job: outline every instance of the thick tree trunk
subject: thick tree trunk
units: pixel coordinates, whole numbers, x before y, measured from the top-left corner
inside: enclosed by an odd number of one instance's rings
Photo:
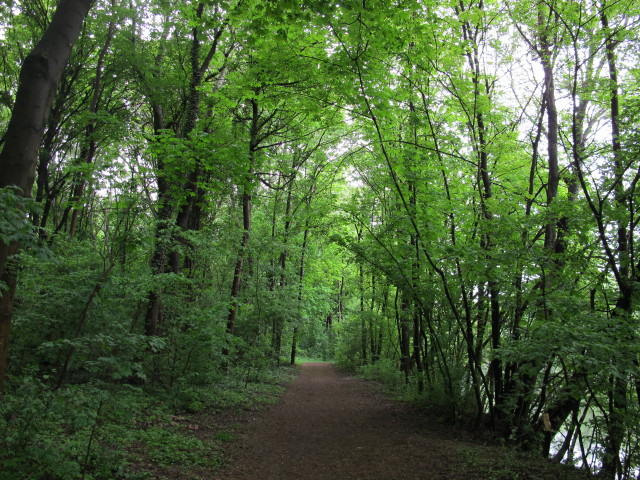
[[[170,224],[173,220],[174,212],[173,198],[170,192],[170,184],[163,174],[159,174],[157,178],[158,197],[157,202],[158,207],[154,240],[154,248],[150,262],[153,274],[158,275],[165,274],[171,241]],[[156,287],[149,291],[147,310],[145,318],[145,334],[151,336],[159,335],[162,327],[163,319],[163,308],[160,289]],[[163,109],[158,103],[154,103],[152,107],[154,126],[154,133],[157,138],[165,127]],[[162,159],[158,159],[158,168],[161,173],[164,169],[164,163]]]
[[[92,0],[61,0],[51,22],[40,41],[26,59],[22,67],[15,104],[5,137],[5,144],[0,156],[0,188],[12,185],[18,186],[25,197],[30,197],[35,177],[35,168],[39,149],[54,95],[73,45],[79,36],[82,25],[91,5]],[[9,289],[3,289],[0,301],[0,392],[2,392],[6,367],[10,324],[12,315],[13,297],[15,292],[16,272],[10,265],[10,257],[20,249],[19,245],[0,242],[0,281],[7,285]]]
[[[540,38],[541,47],[540,56],[544,74],[545,96],[545,101],[547,117],[547,141],[548,171],[546,193],[547,207],[549,208],[553,203],[558,194],[558,190],[560,177],[558,158],[558,114],[555,99],[555,91],[554,76],[552,60],[552,46],[546,35],[542,34]],[[545,228],[544,246],[546,250],[552,253],[555,247],[556,237],[555,221],[551,217]]]

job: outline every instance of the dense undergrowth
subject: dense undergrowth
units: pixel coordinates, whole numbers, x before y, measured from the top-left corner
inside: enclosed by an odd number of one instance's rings
[[[170,274],[156,278],[150,274],[146,258],[133,248],[124,253],[98,247],[89,240],[67,242],[57,238],[55,245],[21,255],[22,268],[16,298],[9,368],[0,405],[0,480],[154,479],[162,469],[213,469],[224,461],[219,445],[231,438],[229,431],[206,431],[190,420],[205,414],[212,424],[229,412],[239,413],[274,402],[282,391],[282,383],[293,377],[292,367],[278,367],[266,338],[245,327],[256,319],[250,315],[239,320],[238,330],[250,332],[244,337],[227,335],[224,328],[226,309],[221,300],[222,290],[191,276]],[[158,335],[147,335],[143,327],[148,290],[156,282],[162,282],[164,309],[162,328]]]
[[[165,468],[204,469],[219,467],[224,460],[219,445],[229,440],[232,434],[224,430],[217,431],[212,438],[201,438],[199,425],[187,421],[196,414],[207,414],[214,419],[225,412],[251,410],[275,402],[283,389],[282,383],[292,378],[295,370],[291,367],[269,368],[260,369],[248,377],[244,369],[233,368],[214,382],[205,384],[182,384],[173,389],[156,388],[147,386],[119,385],[90,382],[80,385],[72,385],[53,390],[36,378],[22,378],[11,393],[6,394],[0,406],[0,478],[5,479],[141,479],[154,478],[150,472]]]

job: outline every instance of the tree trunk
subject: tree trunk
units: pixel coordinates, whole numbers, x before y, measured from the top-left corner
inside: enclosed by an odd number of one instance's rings
[[[289,179],[285,211],[285,216],[283,238],[283,247],[279,257],[280,269],[280,277],[279,286],[283,295],[286,284],[286,272],[287,260],[289,256],[288,247],[288,241],[291,224],[291,216],[292,194],[293,178]],[[274,318],[274,323],[272,344],[273,354],[277,364],[280,365],[280,358],[282,342],[282,335],[284,327],[285,319],[283,315],[278,314]],[[296,168],[294,163],[292,169]],[[274,225],[275,228],[275,220]]]
[[[359,266],[359,302],[360,324],[360,344],[361,364],[366,366],[368,354],[367,344],[367,326],[365,316],[364,282],[364,270],[361,263]],[[358,235],[359,241],[361,241],[361,233],[359,230]]]
[[[173,198],[170,192],[170,185],[167,179],[160,173],[157,178],[157,202],[158,208],[154,238],[153,251],[150,264],[154,275],[162,275],[165,271],[171,242],[170,223],[173,219],[174,211]],[[148,292],[148,302],[145,320],[145,334],[149,336],[159,335],[163,321],[163,308],[160,289],[155,287]],[[152,107],[154,126],[154,134],[157,138],[165,127],[162,107],[155,102]],[[162,173],[164,162],[160,157],[158,163],[158,170]]]
[[[601,24],[606,37],[605,45],[610,85],[609,91],[610,95],[611,144],[614,163],[614,178],[616,185],[614,192],[616,207],[622,211],[626,210],[627,196],[623,180],[625,166],[622,157],[622,147],[620,139],[620,111],[618,89],[618,77],[615,53],[615,41],[611,36],[607,14],[603,8],[600,13]],[[604,478],[613,479],[621,468],[620,459],[620,450],[625,436],[627,401],[627,388],[626,379],[619,375],[612,378],[609,393],[609,411],[601,474]],[[627,220],[619,220],[617,226],[618,298],[611,316],[612,320],[616,326],[629,322],[632,314],[632,301],[634,289],[631,282],[630,273],[630,257],[628,237],[628,225]],[[625,355],[625,351],[619,351],[620,356]]]
[[[291,353],[290,362],[291,365],[295,365],[297,350],[297,343],[298,327],[294,327],[292,339]]]
[[[558,159],[558,114],[555,101],[555,89],[552,59],[552,46],[545,31],[540,36],[539,40],[541,45],[539,54],[544,73],[545,97],[545,101],[547,117],[547,141],[548,171],[546,191],[547,208],[550,207],[557,196],[560,177]],[[554,251],[556,238],[555,223],[552,217],[550,218],[545,228],[544,246],[549,253]],[[540,11],[540,23],[543,15]],[[541,28],[547,28],[541,24]]]
[[[305,226],[303,236],[303,241],[301,247],[300,264],[298,274],[298,295],[297,302],[298,306],[297,313],[299,319],[302,307],[303,289],[303,285],[305,270],[305,259],[309,229],[309,221],[307,217],[305,221]],[[298,326],[295,326],[293,332],[291,352],[291,365],[295,364],[297,349],[298,332],[299,330]],[[309,207],[309,201],[307,201],[307,207]]]
[[[231,291],[231,302],[227,322],[227,333],[233,334],[234,332],[237,316],[238,299],[237,298],[240,292],[241,278],[246,252],[246,248],[248,244],[250,236],[251,220],[251,194],[247,191],[249,187],[245,187],[245,191],[242,197],[243,227],[243,233],[239,251],[234,270]]]
[[[412,371],[411,365],[410,334],[410,326],[411,304],[407,294],[403,292],[402,297],[401,304],[398,306],[398,297],[400,293],[399,288],[396,292],[395,304],[396,316],[400,354],[400,368],[403,372],[405,377],[405,384],[408,384]]]
[[[494,247],[491,232],[491,225],[494,215],[490,207],[489,202],[493,195],[492,191],[493,185],[489,169],[488,136],[484,112],[481,105],[486,102],[481,101],[482,95],[490,99],[490,88],[486,82],[483,86],[478,40],[479,29],[468,21],[464,21],[462,25],[463,39],[471,45],[465,54],[472,73],[474,110],[473,115],[474,122],[469,124],[471,140],[477,160],[477,181],[482,219],[485,226],[479,238],[480,245],[487,263],[487,278],[479,287],[483,294],[478,303],[480,310],[484,305],[484,283],[488,284],[491,318],[491,348],[495,353],[501,346],[501,339],[503,324],[500,312],[498,282],[494,279],[495,269],[491,266]],[[459,273],[465,311],[467,353],[469,360],[469,371],[473,384],[476,401],[476,413],[478,422],[483,411],[480,378],[484,379],[479,356],[481,350],[477,348],[477,344],[483,345],[484,339],[479,336],[476,341],[470,302],[464,288],[463,277]],[[503,366],[500,358],[495,354],[489,365],[489,372],[494,388],[492,399],[487,383],[483,381],[489,402],[489,409],[493,419],[493,406],[496,397],[500,397],[503,387]],[[461,2],[456,9],[458,16],[465,11],[466,6]],[[484,334],[484,324],[481,320],[476,327],[478,333]]]
[[[86,165],[93,164],[97,151],[97,142],[95,138],[96,126],[97,121],[96,117],[102,92],[102,86],[104,62],[109,50],[115,29],[115,23],[113,19],[109,23],[105,42],[99,53],[93,85],[93,95],[88,109],[90,117],[85,132],[85,145],[82,151],[81,158]],[[75,235],[80,211],[79,205],[81,201],[87,181],[86,173],[80,172],[76,181],[70,202],[70,206],[72,210],[68,236],[72,239]],[[110,8],[115,9],[115,0],[112,0]]]
[[[165,174],[165,160],[160,156],[156,159],[157,209],[153,248],[150,263],[153,275],[165,274],[172,237],[170,226],[175,214],[175,202],[172,194],[169,180]],[[147,308],[145,318],[145,334],[149,336],[159,335],[163,321],[163,314],[162,293],[160,287],[153,287],[147,294]],[[151,107],[153,119],[154,138],[157,140],[166,128],[164,110],[156,94],[151,94]],[[165,49],[162,45],[159,53],[154,57],[155,69],[153,76],[156,80],[160,75],[160,67],[165,54]],[[168,32],[164,32],[161,45],[165,42]],[[143,73],[139,72],[140,77],[144,77]]]
[[[16,100],[6,134],[4,147],[0,155],[0,188],[14,185],[20,188],[23,196],[30,197],[33,185],[38,152],[54,95],[73,46],[79,36],[82,25],[91,5],[92,0],[61,0],[47,29],[34,49],[26,58],[21,70]],[[2,291],[0,302],[0,394],[3,389],[7,360],[9,333],[16,280],[16,271],[11,265],[11,256],[19,251],[20,247],[17,243],[7,244],[0,240],[0,281],[9,287]]]
[[[37,182],[35,200],[37,204],[42,204],[45,196],[49,196],[50,191],[49,180],[49,165],[53,157],[54,140],[58,132],[59,127],[60,105],[58,100],[51,111],[47,127],[38,158],[37,173]],[[48,212],[43,212],[42,217],[39,213],[35,213],[33,217],[33,224],[36,228],[40,227],[39,236],[44,239],[44,228],[46,225],[47,216]],[[49,197],[46,202],[50,202]]]
[[[250,132],[249,157],[249,163],[243,187],[242,202],[243,232],[240,246],[238,251],[231,288],[231,301],[228,314],[226,332],[233,335],[237,318],[238,296],[240,292],[241,278],[246,252],[250,237],[251,225],[251,211],[252,193],[254,181],[254,164],[259,142],[258,136],[261,127],[260,122],[260,114],[257,102],[254,100],[251,101],[252,111],[252,116]],[[222,351],[226,354],[228,351],[226,348]]]

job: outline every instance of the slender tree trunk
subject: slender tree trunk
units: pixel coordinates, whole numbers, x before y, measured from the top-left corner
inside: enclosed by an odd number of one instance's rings
[[[400,360],[400,368],[403,372],[405,377],[405,384],[408,384],[412,372],[411,363],[410,341],[411,337],[410,332],[411,304],[407,294],[403,293],[400,306],[397,301],[399,289],[396,295],[396,318],[399,336]]]
[[[55,105],[50,114],[47,128],[43,138],[42,147],[38,156],[37,175],[36,192],[35,199],[36,203],[41,204],[50,191],[49,178],[49,166],[53,156],[54,141],[59,127],[58,120],[60,114]],[[40,237],[44,239],[44,229],[47,217],[44,211],[41,217],[39,213],[35,213],[33,217],[33,223],[35,227],[40,227],[41,229],[39,233]]]
[[[491,325],[491,343],[492,351],[497,352],[501,346],[503,324],[500,310],[498,282],[494,279],[495,269],[491,266],[494,247],[491,232],[491,225],[493,214],[489,202],[493,196],[492,189],[493,185],[489,168],[488,136],[485,118],[483,95],[488,99],[490,95],[490,88],[485,80],[483,85],[478,36],[480,32],[480,26],[465,20],[462,24],[463,39],[471,45],[465,54],[472,73],[473,90],[473,110],[470,114],[474,120],[470,124],[470,133],[478,165],[476,176],[478,187],[481,217],[484,226],[479,237],[480,247],[484,253],[484,257],[487,262],[487,280],[481,282],[488,285]],[[480,379],[484,378],[481,364],[476,343],[482,344],[484,340],[481,336],[475,340],[476,332],[484,333],[484,325],[479,322],[474,333],[473,316],[461,273],[459,274],[465,311],[467,353],[469,360],[469,371],[473,384],[476,401],[477,420],[479,421],[483,410]],[[495,403],[495,399],[501,397],[503,388],[503,366],[500,358],[494,354],[489,366],[489,373],[493,386],[493,400],[487,384],[483,381],[493,419],[493,409],[491,405]],[[461,2],[456,8],[458,15],[466,11],[465,3]],[[481,285],[479,290],[484,290],[485,286]],[[484,306],[479,304],[479,308]]]
[[[303,239],[301,247],[300,266],[299,264],[298,279],[299,284],[298,287],[298,308],[300,309],[302,304],[303,292],[303,283],[305,272],[305,264],[307,244],[308,240],[309,228],[309,223],[308,218],[305,221],[305,226],[303,234]]]
[[[371,277],[371,295],[370,310],[372,314],[370,317],[368,324],[369,334],[369,350],[371,361],[371,363],[375,363],[380,359],[377,355],[377,332],[378,328],[374,321],[374,317],[373,315],[375,311],[376,301],[376,277],[374,272],[372,272]]]
[[[291,225],[292,188],[294,179],[290,178],[287,190],[287,197],[285,207],[283,241],[283,247],[279,257],[280,271],[280,277],[279,286],[283,295],[286,284],[286,276],[287,260],[289,256],[288,247],[288,241]],[[284,315],[276,315],[274,318],[274,327],[272,349],[277,364],[280,364],[280,358],[284,325],[285,320]]]
[[[367,326],[365,316],[364,280],[364,269],[362,263],[359,263],[359,274],[358,279],[359,297],[360,330],[360,354],[361,358],[360,361],[363,366],[367,364],[368,351],[367,346]],[[362,240],[362,230],[356,226],[358,240],[359,244]]]
[[[542,7],[539,7],[539,25],[542,32],[539,39],[540,43],[540,58],[544,74],[545,100],[547,119],[547,153],[548,169],[546,191],[546,206],[549,213],[544,236],[544,247],[546,254],[546,258],[543,262],[542,279],[542,299],[541,310],[545,320],[549,320],[553,313],[547,300],[546,296],[552,292],[558,275],[558,264],[554,258],[556,249],[557,237],[557,223],[556,216],[551,214],[551,210],[557,197],[560,178],[558,152],[558,115],[555,98],[555,89],[553,63],[552,44],[547,31],[548,26],[544,24],[544,16]],[[537,373],[533,375],[526,373],[522,375],[524,390],[524,394],[520,396],[517,403],[520,408],[517,416],[519,428],[524,418],[529,402],[526,398],[534,387]],[[545,432],[542,453],[546,458],[549,452],[546,445],[550,439],[550,432]],[[525,443],[529,443],[528,438]]]
[[[421,316],[419,304],[415,297],[419,287],[421,266],[420,261],[419,236],[418,232],[412,232],[410,235],[410,245],[414,259],[412,263],[412,270],[411,274],[413,305],[412,317],[413,323],[413,342],[412,363],[415,364],[418,375],[418,392],[422,393],[424,389],[424,384],[422,363],[421,346],[422,341],[421,332]],[[417,186],[415,181],[411,180],[408,185],[410,194],[409,203],[411,207],[411,215],[416,216],[418,207],[417,196]],[[414,129],[414,142],[418,144],[417,130]],[[412,164],[409,168],[413,168]]]
[[[112,19],[109,24],[106,38],[103,46],[99,53],[93,85],[93,94],[89,109],[90,118],[85,133],[85,146],[81,157],[86,165],[93,164],[97,150],[97,142],[95,138],[96,126],[97,121],[96,117],[102,92],[102,87],[104,62],[109,50],[115,29],[115,21]],[[79,204],[81,201],[87,181],[85,174],[80,173],[77,181],[70,201],[72,212],[69,229],[69,237],[73,238],[75,234],[80,211]],[[111,5],[112,11],[115,7],[115,0],[111,0]]]
[[[74,339],[78,339],[82,334],[85,329],[87,323],[89,310],[94,303],[94,301],[108,279],[110,273],[115,264],[115,261],[113,261],[101,275],[95,285],[87,299],[81,312],[76,328]],[[72,345],[68,347],[61,365],[58,369],[58,377],[56,381],[56,389],[61,387],[66,377],[71,359],[76,350],[75,346]]]
[[[297,345],[298,327],[294,327],[292,339],[290,362],[291,365],[295,365],[297,350]]]
[[[231,290],[231,302],[227,322],[227,333],[233,334],[234,332],[237,317],[238,299],[240,291],[242,270],[246,255],[246,249],[250,238],[251,220],[251,194],[248,189],[251,187],[247,186],[244,191],[242,197],[243,233],[239,249],[238,256],[236,260]]]
[[[422,324],[420,310],[416,307],[413,316],[413,363],[415,364],[418,378],[418,393],[423,393],[424,389],[424,384],[422,358],[422,333],[421,326]]]
[[[516,361],[510,361],[504,367],[504,375],[502,395],[496,398],[496,403],[500,410],[513,417],[517,429],[527,428],[525,424],[531,402],[529,393],[533,387],[535,377],[521,372],[523,365],[531,365],[531,361],[527,363]],[[529,218],[532,212],[535,198],[535,184],[536,180],[540,146],[544,129],[544,120],[546,109],[546,92],[543,90],[538,120],[536,124],[535,136],[531,139],[532,153],[529,171],[528,192],[528,199],[525,205],[525,216]],[[516,341],[520,340],[522,323],[528,306],[528,302],[523,294],[523,278],[522,267],[520,267],[514,279],[516,294],[513,318],[510,330],[511,340]],[[528,228],[523,228],[520,235],[523,249],[530,249],[532,245],[530,238],[530,232]],[[511,395],[517,395],[515,408],[511,407],[505,403]]]
[[[614,165],[614,178],[617,183],[614,190],[614,197],[617,208],[621,211],[626,211],[627,196],[622,179],[624,174],[625,168],[622,157],[622,147],[620,137],[620,113],[618,88],[618,77],[615,50],[615,44],[611,34],[606,13],[603,7],[600,12],[601,24],[606,37],[605,44],[607,62],[609,73],[609,79],[611,135],[611,143]],[[612,376],[609,394],[609,410],[607,426],[607,435],[601,473],[602,477],[613,479],[618,471],[621,470],[620,451],[625,434],[627,402],[627,383],[621,375]],[[633,289],[630,277],[630,255],[629,250],[627,221],[619,219],[617,227],[618,297],[615,307],[612,313],[612,319],[616,325],[622,325],[629,322],[632,312]],[[625,352],[619,352],[622,356]]]
[[[82,25],[92,3],[92,0],[61,0],[47,29],[34,49],[26,58],[21,70],[16,100],[6,133],[4,146],[0,155],[0,188],[14,185],[20,188],[23,196],[30,197],[33,185],[38,152],[54,95],[73,46],[79,36]],[[10,257],[19,251],[20,247],[16,242],[9,244],[0,241],[0,282],[8,287],[1,290],[0,307],[0,394],[3,389],[6,370],[10,328],[17,271]]]
[[[249,241],[251,228],[251,211],[252,193],[254,181],[254,171],[253,171],[259,140],[258,136],[261,128],[260,121],[260,114],[257,101],[251,100],[252,116],[250,132],[249,155],[249,162],[248,169],[244,182],[242,198],[242,215],[243,233],[235,264],[231,290],[231,301],[228,314],[226,332],[233,335],[237,318],[238,300],[238,296],[240,292],[241,278]],[[225,348],[224,352],[229,353]]]
[[[344,274],[339,281],[338,303],[338,317],[337,315],[338,322],[342,322],[343,318],[343,308],[344,286]]]
[[[546,11],[544,4],[539,4],[537,15],[539,32],[536,39],[536,49],[544,74],[544,86],[540,122],[537,136],[534,142],[534,154],[531,169],[529,193],[533,191],[534,171],[537,165],[537,148],[542,132],[543,117],[546,113],[547,160],[546,207],[549,213],[544,232],[544,244],[545,258],[541,266],[542,279],[540,284],[542,295],[538,304],[538,313],[548,320],[553,313],[545,296],[552,293],[561,264],[557,260],[556,253],[559,219],[551,213],[558,194],[560,175],[558,151],[558,114],[556,106],[553,58],[554,45],[549,33],[551,20],[547,17],[554,14]],[[531,396],[542,367],[541,362],[531,360],[522,364],[510,363],[504,371],[507,379],[503,401],[507,399],[506,394],[518,389],[520,392],[515,400],[515,406],[512,410],[514,426],[524,437],[525,446],[529,444],[531,430],[528,422],[532,401]],[[518,322],[511,327],[516,339],[518,338],[518,326],[524,312],[520,297],[515,317]],[[530,215],[532,203],[527,201],[526,215]],[[521,235],[526,246],[527,240],[527,232]],[[521,277],[515,281],[521,286]]]
[[[570,164],[571,174],[565,178],[567,186],[567,200],[572,203],[576,200],[579,186],[575,174],[582,155],[586,147],[585,122],[589,99],[579,98],[578,91],[580,87],[587,89],[594,80],[593,60],[596,51],[592,51],[590,60],[583,65],[576,62],[572,85],[573,110],[572,115],[572,151],[573,159]],[[545,458],[549,456],[553,437],[571,415],[575,419],[582,399],[576,396],[574,392],[585,391],[586,372],[583,366],[578,366],[572,375],[565,375],[566,383],[561,392],[555,395],[555,400],[546,407],[546,412],[552,429],[547,430],[542,422],[537,422],[535,430],[542,431],[544,436],[542,454]],[[571,225],[569,216],[565,214],[558,221],[556,225],[556,238],[553,246],[554,256],[550,276],[558,276],[562,271],[566,262],[564,255],[569,245],[568,241]],[[539,402],[542,406],[546,401],[546,386],[543,386]],[[571,440],[571,434],[567,434],[563,447],[568,447]],[[580,85],[579,80],[582,76],[584,84]],[[582,67],[583,73],[578,73]],[[573,428],[573,422],[568,429]],[[596,308],[592,304],[592,311]]]
[[[298,296],[297,300],[298,308],[297,315],[299,319],[302,308],[303,290],[303,284],[305,272],[305,261],[309,229],[308,216],[305,220],[305,224],[302,243],[301,247],[300,262],[298,273]],[[297,352],[297,343],[299,327],[295,325],[293,333],[291,352],[291,364],[294,366]],[[307,201],[307,209],[309,206],[309,201]]]

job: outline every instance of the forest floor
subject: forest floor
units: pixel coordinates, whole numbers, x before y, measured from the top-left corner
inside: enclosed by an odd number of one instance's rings
[[[175,471],[167,476],[159,475],[154,478],[236,480],[407,480],[411,479],[446,480],[464,479],[519,480],[585,479],[584,474],[573,469],[513,452],[505,448],[483,445],[460,432],[432,421],[406,405],[386,398],[368,383],[342,373],[331,364],[321,363],[302,364],[300,375],[289,385],[280,402],[261,410],[232,415],[224,421],[232,422],[237,433],[224,446],[226,460],[223,469],[203,471]],[[202,433],[215,430],[212,426],[203,425],[198,429]],[[198,421],[206,422],[206,416]]]

